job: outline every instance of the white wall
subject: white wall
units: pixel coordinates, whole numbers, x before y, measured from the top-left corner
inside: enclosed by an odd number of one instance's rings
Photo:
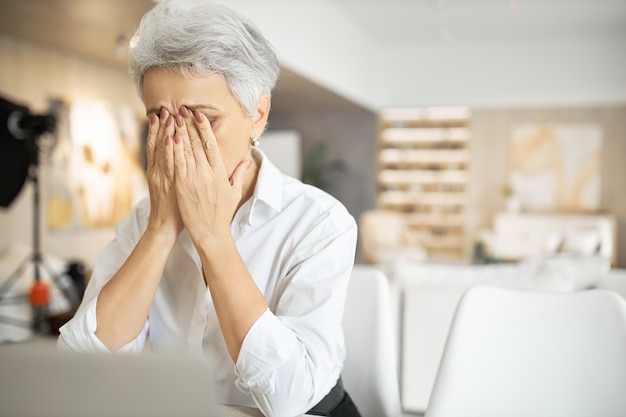
[[[363,39],[363,35],[349,18],[330,0],[303,1],[283,0],[265,0],[261,2],[252,0],[216,0],[215,3],[221,3],[235,10],[251,19],[276,48],[282,64],[302,75],[368,108],[375,109],[379,101],[364,90],[364,86],[371,84],[372,69],[366,67],[372,62],[368,58],[370,51],[369,44]]]
[[[125,104],[132,105],[140,115],[145,111],[129,75],[124,69],[116,68],[61,52],[49,49],[4,35],[0,35],[0,95],[10,100],[26,105],[33,113],[46,112],[49,99],[73,100],[79,98],[88,98],[108,101],[113,104]],[[45,174],[45,159],[42,163],[41,185],[42,193],[42,247],[44,252],[58,257],[81,260],[92,266],[106,244],[113,236],[113,230],[109,228],[55,232],[47,232],[43,214],[46,198],[46,180],[49,176]],[[13,243],[32,244],[32,188],[28,182],[10,208],[0,209],[0,250]]]
[[[626,36],[621,38],[595,37],[517,41],[509,40],[482,42],[456,42],[398,47],[390,47],[380,51],[378,60],[379,74],[385,74],[385,68],[392,68],[394,75],[378,80],[377,85],[384,88],[377,96],[381,105],[441,105],[458,104],[493,107],[500,106],[564,106],[625,103],[626,96]]]
[[[292,129],[285,129],[281,130],[273,130],[265,131],[261,137],[259,147],[278,169],[284,174],[295,178],[302,179],[302,139],[299,131]]]
[[[313,2],[297,2],[286,0],[220,0],[225,4],[250,17],[276,46],[285,65],[307,77],[371,110],[397,105],[435,105],[461,104],[474,106],[573,105],[626,103],[626,25],[613,22],[613,29],[602,29],[607,13],[593,12],[585,2],[526,2],[518,4],[519,16],[515,19],[510,18],[508,8],[493,2],[447,4],[452,18],[457,11],[472,12],[470,17],[462,18],[463,28],[476,36],[460,36],[445,40],[436,36],[426,41],[395,43],[382,39],[373,39],[371,34],[385,31],[385,25],[394,22],[373,19],[371,25],[380,25],[377,29],[359,27],[348,13],[352,10],[340,1],[320,0]],[[515,25],[513,35],[499,38],[489,33],[489,28],[480,28],[486,24],[500,26]],[[424,24],[426,19],[437,20],[423,3],[415,20],[416,25]],[[617,12],[614,21],[624,14],[624,8],[601,0],[597,7],[611,6]],[[558,28],[561,20],[568,21],[565,31],[559,32]],[[398,6],[392,1],[388,7]]]

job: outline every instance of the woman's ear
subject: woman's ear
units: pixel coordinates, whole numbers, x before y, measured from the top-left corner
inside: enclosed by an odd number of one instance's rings
[[[271,100],[268,94],[262,94],[259,98],[257,105],[257,113],[253,117],[253,131],[252,137],[258,137],[264,132],[267,122],[269,115],[271,104]]]

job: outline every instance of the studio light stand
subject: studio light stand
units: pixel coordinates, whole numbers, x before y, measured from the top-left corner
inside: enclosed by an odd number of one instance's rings
[[[15,147],[15,149],[24,149],[27,157],[27,180],[31,182],[33,190],[33,231],[32,254],[22,261],[15,271],[6,279],[0,289],[0,305],[24,302],[24,296],[7,297],[7,293],[11,287],[22,275],[25,269],[32,263],[34,269],[33,282],[28,297],[33,313],[32,328],[37,332],[46,334],[50,333],[50,325],[48,319],[48,304],[50,300],[50,289],[48,284],[42,280],[41,272],[45,265],[42,258],[41,248],[40,221],[40,183],[39,179],[40,161],[40,144],[41,136],[45,133],[54,131],[56,124],[56,118],[52,115],[31,115],[27,108],[19,106],[2,99],[3,108],[13,108],[6,119],[8,138],[0,138],[2,140],[23,141],[22,146]],[[32,326],[29,321],[0,315],[0,322],[23,327]],[[52,280],[55,274],[51,274]],[[14,155],[18,157],[22,155]]]

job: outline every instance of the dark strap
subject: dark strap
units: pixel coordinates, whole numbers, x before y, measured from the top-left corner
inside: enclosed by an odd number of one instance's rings
[[[324,416],[329,416],[331,412],[341,403],[345,396],[345,393],[341,377],[340,377],[336,384],[324,398],[316,405],[307,412],[307,414],[319,415]]]

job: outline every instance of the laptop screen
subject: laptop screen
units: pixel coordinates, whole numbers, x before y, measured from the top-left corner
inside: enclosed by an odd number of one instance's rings
[[[62,352],[54,350],[29,348],[19,349],[15,346],[10,349],[0,349],[0,416],[42,416],[85,417],[144,416],[148,417],[169,416],[214,416],[219,414],[215,401],[215,385],[212,377],[210,361],[189,355],[147,352],[137,355]]]

